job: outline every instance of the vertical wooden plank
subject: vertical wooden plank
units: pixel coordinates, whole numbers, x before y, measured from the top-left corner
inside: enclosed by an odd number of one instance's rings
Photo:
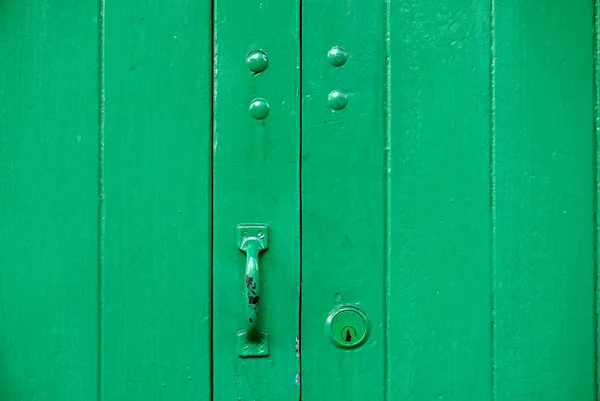
[[[600,357],[599,353],[600,337],[600,261],[599,257],[600,241],[600,0],[594,0],[594,97],[595,117],[594,121],[595,137],[595,203],[594,207],[595,211],[595,248],[594,252],[595,272],[595,300],[596,304],[595,317],[595,369],[596,399],[600,399]]]
[[[495,105],[496,239],[494,247],[496,322],[496,400],[595,400],[594,289],[594,188],[593,156],[594,150],[593,103],[593,1],[582,1],[574,3],[512,0],[496,2],[494,15],[495,37]]]
[[[102,399],[110,401],[210,399],[210,232],[211,87],[212,65],[211,22],[211,4],[209,0],[181,0],[169,2],[139,0],[127,1],[105,0],[105,74],[104,194],[105,206],[104,257],[102,269]]]
[[[348,1],[340,0],[322,1],[302,0],[302,88],[303,104],[302,133],[302,368],[302,392],[304,400],[384,400],[384,254],[384,211],[385,199],[384,126],[385,44],[384,3],[367,0]],[[337,306],[345,304],[357,305],[367,314],[371,329],[369,340],[359,348],[346,350],[334,346],[326,334],[325,325],[329,313]],[[347,96],[347,107],[339,101]],[[341,65],[343,51],[348,59]]]
[[[298,325],[300,259],[299,254],[299,144],[300,140],[299,103],[299,0],[267,0],[255,1],[215,0],[215,32],[214,191],[214,253],[213,264],[214,284],[213,347],[214,363],[213,382],[215,400],[297,401],[300,393],[295,380],[299,372],[299,360],[296,349]],[[246,257],[238,248],[235,229],[239,223],[265,223],[270,225],[269,248],[260,255],[259,329],[269,333],[270,351],[268,358],[240,358],[237,353],[237,334],[248,326],[245,271]],[[250,51],[260,49],[267,55],[267,68],[261,71],[259,62],[245,63]],[[263,119],[256,119],[251,116],[264,117],[265,107],[249,111],[250,104],[256,98],[266,100],[271,112]]]
[[[391,2],[390,20],[391,95],[391,188],[388,329],[389,400],[412,400],[478,401],[491,399],[490,294],[490,96],[490,1],[443,0],[438,2],[410,1]]]
[[[18,400],[65,401],[96,400],[98,367],[97,256],[98,115],[97,72],[98,65],[97,6],[96,2],[7,0],[0,5],[0,222],[0,320],[0,399],[8,401]]]

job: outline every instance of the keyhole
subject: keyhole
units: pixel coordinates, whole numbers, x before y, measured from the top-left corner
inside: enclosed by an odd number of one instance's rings
[[[352,337],[350,332],[351,331],[347,329],[346,331],[345,340],[346,342],[350,342],[352,341]]]

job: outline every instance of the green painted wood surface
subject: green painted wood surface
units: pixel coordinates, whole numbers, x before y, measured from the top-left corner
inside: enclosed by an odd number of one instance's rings
[[[495,180],[493,195],[494,244],[493,251],[494,354],[495,358],[495,396],[497,400],[593,400],[596,394],[595,373],[594,259],[594,118],[593,64],[593,5],[591,1],[573,3],[508,1],[496,4],[494,11],[494,89],[493,173]]]
[[[97,244],[98,110],[97,76],[98,54],[97,4],[93,2],[69,1],[10,1],[0,3],[0,322],[0,401],[32,400],[97,401],[98,373],[98,256]]]
[[[234,400],[303,400],[581,401],[597,399],[597,247],[598,101],[598,4],[504,0],[384,1],[305,0],[244,2],[209,0],[102,2],[6,0],[0,8],[0,401]],[[235,243],[238,223],[269,223],[271,243],[259,258],[262,287],[259,326],[271,334],[268,358],[238,358],[236,334],[246,327],[244,256]],[[328,311],[343,303],[358,304],[368,313],[372,331],[366,345],[346,352],[333,346],[323,331]],[[268,58],[268,69],[254,75],[245,63],[248,51],[263,48]],[[263,120],[252,119],[247,108],[257,96],[270,102],[270,114]],[[348,93],[348,106],[335,112],[327,104],[328,95],[335,89]],[[332,66],[326,55],[332,46],[343,46],[349,57],[343,66]],[[296,350],[298,333],[302,340],[300,358]]]
[[[385,150],[384,114],[385,72],[384,9],[381,4],[368,0],[361,0],[350,3],[342,0],[328,1],[304,0],[302,4],[302,234],[302,395],[304,400],[383,400],[385,391],[384,360],[385,330],[384,278],[385,234]],[[324,325],[329,312],[336,306],[347,303],[359,305],[368,315],[371,325],[369,341],[361,348],[354,350],[343,350],[332,345],[326,335]],[[328,104],[329,92],[339,89],[348,95],[347,107],[335,111]],[[329,63],[328,52],[334,46],[340,46],[349,55],[346,64],[337,67]]]
[[[389,229],[387,354],[388,358],[388,400],[406,400],[475,401],[492,399],[491,319],[490,283],[491,277],[490,166],[490,3],[459,0],[445,0],[437,3],[417,2],[392,2],[389,15],[391,75],[389,114],[391,143],[389,167],[390,195],[388,202]]]
[[[166,3],[139,1],[122,2],[107,0],[104,7],[103,133],[101,137],[103,161],[101,218],[103,234],[100,239],[103,256],[101,272],[102,282],[101,307],[102,311],[101,392],[103,400],[153,400],[210,399],[210,271],[211,203],[210,189],[212,73],[210,7],[209,1],[183,1]]]
[[[300,231],[300,180],[299,37],[299,4],[296,0],[243,2],[232,0],[216,0],[215,5],[214,135],[213,258],[213,400],[298,401],[299,388],[295,381],[299,371],[299,358],[296,353],[296,339],[299,333]],[[241,223],[264,223],[270,226],[269,248],[260,255],[259,263],[261,289],[258,327],[269,333],[270,353],[269,358],[240,358],[237,354],[237,333],[247,327],[246,307],[245,254],[239,250],[236,241],[236,226]],[[268,67],[262,72],[255,74],[246,66],[246,55],[253,49],[262,49],[268,57]],[[270,106],[270,114],[262,120],[251,118],[248,105],[256,98],[264,98]]]
[[[594,31],[594,96],[595,106],[594,110],[595,148],[595,196],[594,200],[595,225],[594,229],[595,233],[595,252],[594,256],[595,268],[595,295],[596,307],[595,314],[596,318],[595,335],[595,353],[596,359],[595,374],[596,392],[595,397],[600,398],[600,386],[597,385],[600,383],[600,359],[598,356],[598,344],[600,344],[600,324],[597,317],[600,313],[600,289],[598,285],[600,278],[600,273],[598,257],[598,251],[600,244],[600,236],[597,234],[600,226],[600,212],[598,202],[600,198],[600,187],[598,184],[600,181],[600,87],[600,1],[595,0]]]

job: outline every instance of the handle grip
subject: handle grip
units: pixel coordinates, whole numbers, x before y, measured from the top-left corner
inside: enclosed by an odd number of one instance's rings
[[[248,322],[246,331],[248,336],[253,336],[257,334],[258,328],[260,297],[260,285],[259,262],[258,258],[259,252],[264,249],[256,239],[249,239],[239,248],[247,254],[245,275],[246,297],[247,302],[246,307],[246,313]]]

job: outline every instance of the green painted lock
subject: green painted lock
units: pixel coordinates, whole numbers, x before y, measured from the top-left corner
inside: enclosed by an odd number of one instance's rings
[[[369,332],[369,326],[366,314],[359,308],[353,305],[343,305],[337,307],[331,311],[326,321],[325,330],[326,334],[334,345],[341,348],[348,349],[355,348],[363,344],[367,340]]]

